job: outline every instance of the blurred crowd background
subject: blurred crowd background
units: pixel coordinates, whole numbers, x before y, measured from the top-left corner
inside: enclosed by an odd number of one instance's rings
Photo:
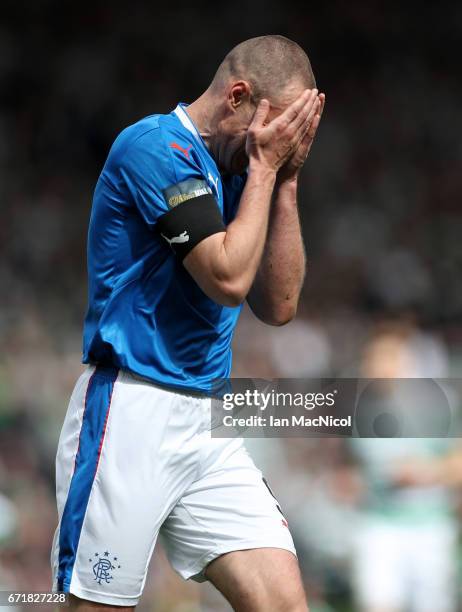
[[[462,170],[462,88],[458,56],[462,26],[461,3],[340,2],[315,3],[256,0],[252,3],[200,1],[159,6],[153,2],[75,2],[44,0],[24,2],[3,1],[0,19],[0,287],[0,588],[47,590],[50,586],[49,551],[56,518],[54,495],[54,454],[69,395],[80,372],[81,329],[86,306],[85,238],[93,188],[113,139],[122,128],[148,114],[171,111],[178,101],[190,102],[204,90],[225,53],[244,38],[275,32],[294,38],[308,51],[320,90],[327,93],[325,116],[300,184],[300,209],[309,262],[307,278],[297,319],[285,328],[266,328],[245,309],[234,342],[234,376],[269,378],[278,377],[363,376],[460,377],[462,358]],[[459,541],[462,472],[457,469],[458,440],[291,440],[249,440],[249,446],[285,511],[297,545],[313,612],[454,612],[462,610],[459,590],[462,553]],[[218,612],[230,609],[210,586],[184,583],[173,574],[159,548],[140,608],[162,612]]]

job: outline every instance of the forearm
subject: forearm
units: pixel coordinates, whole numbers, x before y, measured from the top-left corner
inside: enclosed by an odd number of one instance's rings
[[[297,205],[297,180],[283,182],[275,187],[273,203],[270,215],[267,237],[263,254],[249,297],[249,302],[256,315],[265,322],[272,324],[282,324],[291,319],[295,314],[305,274],[306,261]]]
[[[240,200],[238,212],[235,218],[228,226],[225,232],[212,236],[197,246],[195,256],[185,258],[185,265],[205,292],[215,300],[226,305],[236,305],[244,300],[252,285],[262,257],[266,238],[271,200],[275,182],[276,172],[261,165],[257,164],[250,167],[246,185]]]
[[[217,275],[221,272],[233,278],[240,278],[248,292],[254,279],[262,257],[267,233],[271,200],[275,182],[276,173],[257,166],[255,169],[250,169],[246,185],[240,200],[238,212],[235,218],[228,226],[220,256],[217,261]]]

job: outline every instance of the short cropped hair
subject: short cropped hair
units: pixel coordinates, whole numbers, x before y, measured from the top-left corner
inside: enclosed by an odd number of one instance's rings
[[[279,92],[283,91],[288,84],[297,80],[307,88],[314,88],[316,84],[310,61],[304,50],[295,42],[281,35],[266,35],[247,40],[237,45],[228,53],[219,67],[212,82],[212,87],[217,88],[224,86],[230,78],[242,79],[250,83],[252,96],[257,102],[263,98],[277,99]]]

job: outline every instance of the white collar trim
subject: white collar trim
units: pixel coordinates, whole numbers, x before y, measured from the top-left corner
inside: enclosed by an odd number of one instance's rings
[[[188,115],[179,103],[174,111],[184,127],[190,131],[198,141],[200,141],[200,137],[198,132],[196,128]]]

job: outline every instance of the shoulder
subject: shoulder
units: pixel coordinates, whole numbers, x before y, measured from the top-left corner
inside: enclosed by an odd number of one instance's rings
[[[138,149],[143,149],[149,143],[151,147],[155,147],[156,143],[159,139],[160,131],[160,121],[161,115],[151,115],[140,120],[122,130],[116,138],[111,148],[109,156],[119,159],[121,162],[126,155],[134,152]]]
[[[174,126],[168,115],[161,115],[157,114],[146,117],[122,130],[114,142],[108,157],[107,166],[117,172],[121,172],[124,177],[130,176],[143,177],[148,180],[165,178],[166,181],[174,182],[175,174],[175,158],[171,144],[177,141],[170,135],[174,132]]]
[[[194,160],[194,147],[196,143],[193,135],[176,121],[174,115],[170,113],[165,115],[159,114],[146,117],[122,130],[115,140],[109,155],[121,162],[127,159],[142,157],[156,158],[160,157],[171,164],[190,162]]]

